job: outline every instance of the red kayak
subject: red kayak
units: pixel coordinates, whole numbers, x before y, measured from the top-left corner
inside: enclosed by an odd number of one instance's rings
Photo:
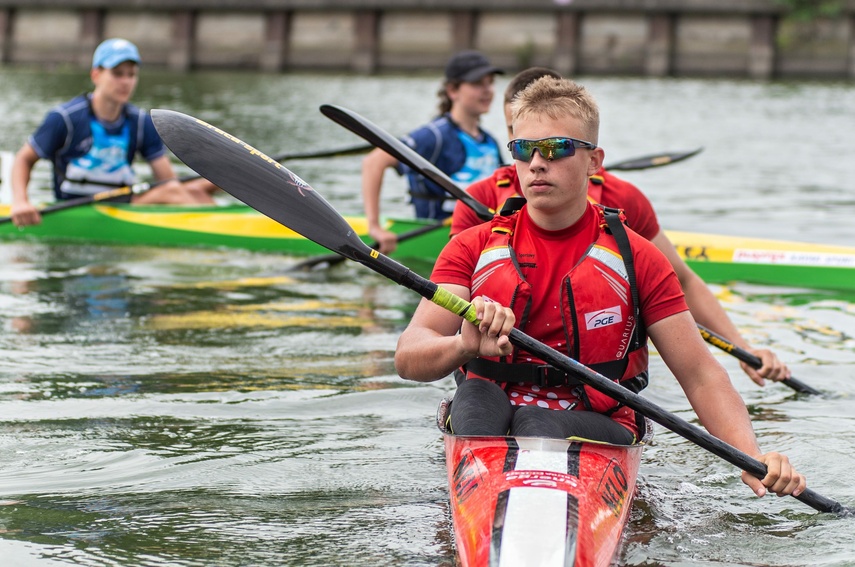
[[[645,436],[640,444],[621,446],[589,441],[514,437],[467,437],[451,435],[445,428],[447,402],[443,401],[438,414],[438,423],[444,434],[451,506],[457,551],[462,567],[490,566],[565,567],[609,566],[618,552],[636,488],[636,481],[642,450],[653,435],[650,423],[645,424]]]

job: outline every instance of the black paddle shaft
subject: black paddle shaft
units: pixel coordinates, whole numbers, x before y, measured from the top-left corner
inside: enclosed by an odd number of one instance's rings
[[[300,262],[290,267],[288,271],[297,271],[301,270],[306,271],[314,269],[321,264],[325,264],[331,266],[346,260],[346,257],[337,253],[330,254],[313,257]],[[448,226],[447,223],[441,221],[435,223],[427,224],[418,228],[397,235],[397,240],[398,244]],[[368,245],[374,249],[379,249],[379,244],[375,242]]]
[[[478,320],[472,305],[366,245],[337,211],[305,182],[276,161],[231,135],[205,122],[174,111],[154,110],[152,114],[156,128],[170,149],[185,163],[240,200],[314,242],[361,264],[474,323]],[[512,329],[509,338],[513,343],[558,368],[575,374],[585,383],[759,478],[766,476],[766,467],[759,461],[679,418],[576,361],[532,338],[517,329]],[[807,488],[796,498],[819,511],[847,515],[854,511]]]

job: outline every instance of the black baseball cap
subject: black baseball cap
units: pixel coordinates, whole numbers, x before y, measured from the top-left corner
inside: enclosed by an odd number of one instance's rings
[[[456,80],[464,82],[474,82],[489,74],[504,74],[503,70],[492,65],[485,55],[477,51],[470,50],[457,53],[450,59],[446,66],[445,73],[446,80]]]

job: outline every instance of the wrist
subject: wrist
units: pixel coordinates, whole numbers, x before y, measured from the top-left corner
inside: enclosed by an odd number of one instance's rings
[[[457,366],[460,366],[479,356],[479,353],[477,349],[473,351],[468,347],[464,338],[464,332],[462,331],[456,335],[457,342],[456,355]],[[468,322],[464,322],[464,324],[469,324]]]

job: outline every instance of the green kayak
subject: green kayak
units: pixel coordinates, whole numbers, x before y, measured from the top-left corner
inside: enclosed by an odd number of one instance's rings
[[[126,245],[232,248],[300,256],[325,255],[329,251],[244,205],[210,206],[186,206],[99,204],[71,208],[45,215],[42,224],[20,230],[11,223],[0,224],[0,238],[7,240],[25,240],[55,242],[81,242]],[[711,284],[740,281],[772,285],[848,291],[855,291],[855,247],[848,247],[686,232],[665,231],[680,254],[698,275]],[[423,234],[403,240],[393,256],[401,260],[408,259],[432,263],[448,238],[448,228],[417,220],[389,219],[386,227],[399,234],[422,230]],[[359,235],[367,234],[367,224],[362,216],[345,217]],[[8,206],[0,206],[0,215],[8,216]]]

